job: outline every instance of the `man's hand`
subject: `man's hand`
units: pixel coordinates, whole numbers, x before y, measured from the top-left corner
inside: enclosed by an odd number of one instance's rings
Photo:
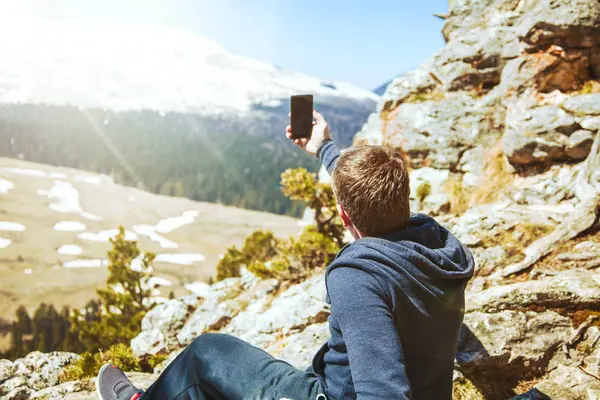
[[[293,141],[293,143],[311,155],[316,156],[316,153],[322,143],[330,139],[327,122],[325,120],[316,110],[313,110],[314,121],[310,138],[306,138],[292,139],[292,133],[290,124],[286,128],[286,136]]]

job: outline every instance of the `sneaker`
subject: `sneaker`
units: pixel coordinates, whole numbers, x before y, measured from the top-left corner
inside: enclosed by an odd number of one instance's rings
[[[96,388],[97,394],[100,400],[136,400],[140,398],[143,392],[135,387],[128,379],[124,372],[115,365],[111,364],[104,364],[101,368],[98,374],[96,382]]]

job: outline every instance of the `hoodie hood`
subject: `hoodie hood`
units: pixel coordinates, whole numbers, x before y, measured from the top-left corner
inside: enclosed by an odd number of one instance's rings
[[[429,216],[422,214],[412,214],[407,228],[382,236],[361,238],[343,248],[329,266],[327,273],[339,266],[355,267],[366,271],[374,275],[383,277],[383,281],[391,281],[401,286],[408,293],[424,290],[445,301],[452,302],[452,293],[461,293],[469,279],[474,275],[474,260],[470,252],[455,236]]]

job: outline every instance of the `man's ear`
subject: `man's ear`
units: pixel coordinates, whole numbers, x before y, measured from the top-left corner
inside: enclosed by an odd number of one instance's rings
[[[350,218],[346,212],[341,204],[337,203],[336,206],[338,212],[342,220],[344,227],[347,228],[351,226],[352,224]]]

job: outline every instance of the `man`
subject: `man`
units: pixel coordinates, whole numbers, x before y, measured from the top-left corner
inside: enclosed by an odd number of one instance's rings
[[[329,321],[331,337],[317,353],[310,368],[303,372],[233,336],[218,334],[202,334],[173,361],[154,384],[143,394],[132,385],[118,368],[108,365],[101,369],[97,382],[99,397],[104,400],[157,399],[238,399],[349,400],[451,399],[453,366],[464,309],[464,289],[473,272],[474,262],[471,254],[454,236],[428,216],[409,213],[409,175],[400,156],[383,146],[364,146],[349,150],[342,155],[329,136],[327,123],[315,110],[311,139],[294,139],[295,144],[321,160],[331,175],[339,213],[344,225],[356,240],[342,249],[326,270],[327,301],[332,306]],[[290,126],[286,137],[292,138]]]

